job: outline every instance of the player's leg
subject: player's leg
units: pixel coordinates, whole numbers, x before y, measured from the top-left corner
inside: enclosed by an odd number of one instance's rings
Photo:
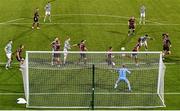
[[[86,54],[83,54],[84,62],[85,65],[87,61],[87,59]]]
[[[49,22],[51,22],[51,13],[49,11],[48,14]]]
[[[138,59],[137,54],[134,54],[134,57],[136,66],[139,66],[138,61]]]
[[[53,52],[52,54],[51,59],[51,65],[54,65],[55,56]]]
[[[12,54],[11,53],[7,56],[9,56],[8,59],[8,67],[10,68],[12,60]]]
[[[166,48],[164,44],[163,47],[163,51],[162,56],[164,57],[166,52]]]
[[[171,51],[169,49],[168,52],[169,56],[171,53]]]
[[[142,18],[143,16],[143,24],[145,24],[145,14],[144,12]]]
[[[112,62],[111,57],[108,57],[107,60],[108,66],[111,65]]]
[[[56,60],[56,64],[59,65],[61,64],[61,58],[60,60],[61,55],[58,53],[57,52]]]
[[[62,63],[66,64],[67,55],[64,54],[64,62]]]
[[[33,30],[35,26],[35,22],[33,22],[32,27]]]
[[[143,23],[142,22],[142,14],[141,12],[140,17],[139,24]]]
[[[171,52],[169,46],[167,46],[167,55],[171,54]]]
[[[8,69],[10,65],[10,61],[11,63],[10,58],[11,60],[10,54],[6,54],[7,60],[5,67],[8,71]]]
[[[127,83],[128,87],[128,90],[131,91],[131,86],[129,81],[127,78],[123,80]]]
[[[46,21],[47,13],[48,12],[45,12],[44,23]]]
[[[118,84],[120,80],[120,79],[119,77],[115,83],[114,88],[117,88]]]
[[[64,50],[64,62],[62,63],[66,64],[67,54],[68,56],[67,50]]]
[[[128,36],[130,36],[132,32],[132,29],[130,25],[129,27]]]
[[[133,24],[132,29],[132,33],[134,36],[135,32],[135,26]]]
[[[40,29],[39,24],[39,22],[37,22],[37,29]]]
[[[147,41],[144,41],[144,45],[146,52],[148,49]]]
[[[6,53],[7,61],[5,67],[7,71],[8,69],[8,62],[9,60],[7,55]]]
[[[80,53],[80,57],[78,61],[78,65],[80,63],[83,58],[83,53]]]

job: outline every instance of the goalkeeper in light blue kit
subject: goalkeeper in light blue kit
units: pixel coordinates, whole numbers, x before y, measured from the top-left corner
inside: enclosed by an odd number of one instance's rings
[[[127,72],[130,74],[131,72],[124,66],[126,65],[122,65],[122,68],[120,68],[116,69],[119,74],[119,76],[115,84],[114,88],[117,88],[119,82],[121,81],[125,81],[128,85],[129,92],[130,90],[131,92],[131,88],[130,83],[126,76]]]

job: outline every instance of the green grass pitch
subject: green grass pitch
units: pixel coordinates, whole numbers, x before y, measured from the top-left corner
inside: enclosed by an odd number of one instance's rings
[[[14,51],[20,44],[25,44],[25,50],[51,50],[50,43],[57,36],[59,36],[62,42],[66,39],[66,36],[70,36],[72,44],[76,43],[85,38],[87,41],[86,45],[89,51],[105,51],[110,45],[115,49],[113,50],[119,51],[121,47],[125,47],[127,51],[131,51],[136,42],[138,37],[147,33],[156,40],[149,41],[149,50],[154,51],[162,51],[162,39],[161,34],[165,32],[169,33],[172,44],[172,54],[166,58],[165,63],[171,63],[166,65],[165,84],[165,102],[168,107],[162,108],[156,108],[161,110],[170,109],[180,109],[179,102],[180,104],[180,84],[179,80],[180,76],[179,74],[180,70],[180,43],[179,39],[180,31],[180,17],[179,12],[180,5],[180,0],[51,0],[52,10],[52,23],[47,22],[43,23],[44,10],[44,6],[47,0],[0,0],[0,49],[0,109],[26,109],[24,105],[19,105],[16,103],[16,99],[23,96],[23,86],[22,77],[17,64],[13,64],[10,70],[6,71],[3,64],[6,60],[4,50],[5,45],[10,39],[14,41],[13,48]],[[147,17],[147,21],[146,25],[137,25],[136,31],[136,35],[132,37],[127,36],[128,27],[126,26],[129,16],[135,16],[139,21],[139,8],[143,3],[147,9],[146,15]],[[40,10],[40,30],[33,30],[31,29],[33,13],[37,6]],[[78,50],[76,47],[71,50]],[[14,57],[14,63],[17,63]]]

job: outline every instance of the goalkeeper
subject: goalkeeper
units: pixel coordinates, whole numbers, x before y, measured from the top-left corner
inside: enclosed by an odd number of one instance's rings
[[[125,81],[128,85],[129,92],[130,90],[131,92],[131,88],[130,83],[126,76],[127,72],[126,74],[127,71],[130,75],[131,72],[124,66],[126,65],[122,65],[122,68],[120,68],[116,69],[119,74],[119,76],[115,84],[114,88],[117,88],[119,82],[121,81]]]

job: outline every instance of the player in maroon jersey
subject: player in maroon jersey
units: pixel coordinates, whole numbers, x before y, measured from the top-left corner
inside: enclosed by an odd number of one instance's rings
[[[132,51],[134,52],[138,52],[140,50],[140,46],[141,47],[139,42],[138,42],[135,47],[134,47]],[[132,56],[133,57],[134,57],[136,65],[137,67],[138,65],[138,60],[137,53],[133,53]]]
[[[20,46],[16,51],[16,57],[17,61],[21,62],[20,63],[20,65],[23,64],[24,58],[22,56],[23,48],[24,50],[24,45],[20,45]]]
[[[166,34],[162,34],[163,38],[163,56],[165,56],[169,54],[171,54],[170,48],[171,46],[171,41],[170,41],[168,33],[164,33]]]
[[[132,16],[128,21],[129,31],[128,32],[128,36],[132,35],[133,34],[134,36],[135,30],[135,18]]]
[[[75,44],[72,46],[76,46],[79,47],[80,52],[83,52],[81,53],[80,53],[79,64],[83,59],[83,61],[85,65],[87,60],[86,53],[82,53],[88,50],[85,45],[86,40],[82,40],[79,44]]]
[[[56,39],[55,42],[54,42],[52,47],[55,52],[58,51],[60,51],[60,45],[61,47],[60,40],[58,39]],[[61,57],[60,53],[54,53],[54,56],[55,64],[60,65],[61,64],[60,55]]]
[[[110,46],[107,52],[107,61],[108,65],[112,65],[112,67],[116,64],[111,60],[115,57],[112,55],[112,50],[114,49]]]

